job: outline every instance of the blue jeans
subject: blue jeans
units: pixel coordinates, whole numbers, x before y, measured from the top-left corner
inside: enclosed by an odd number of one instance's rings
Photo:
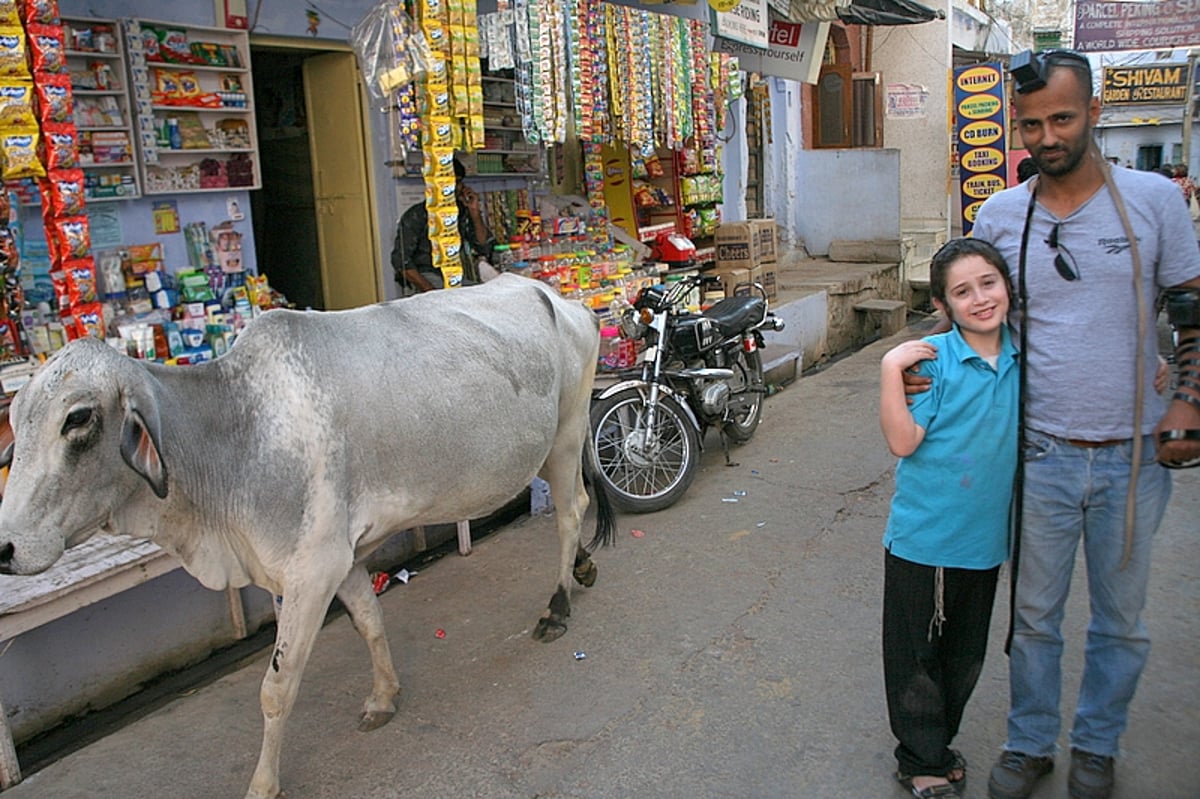
[[[1060,730],[1061,658],[1064,644],[1060,629],[1079,542],[1083,540],[1091,615],[1087,633],[1084,670],[1070,742],[1070,747],[1105,756],[1117,756],[1128,708],[1151,647],[1141,616],[1146,600],[1153,537],[1168,504],[1172,485],[1169,471],[1155,463],[1152,437],[1144,437],[1137,497],[1135,529],[1130,560],[1122,569],[1126,499],[1131,473],[1132,443],[1087,449],[1035,431],[1027,431],[1025,444],[1024,517],[1019,556],[1016,605],[1010,659],[1010,708],[1006,749],[1037,756],[1054,755]]]

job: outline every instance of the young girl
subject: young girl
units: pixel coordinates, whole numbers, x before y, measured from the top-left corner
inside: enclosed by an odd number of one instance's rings
[[[881,362],[880,424],[891,452],[900,457],[886,532],[882,644],[890,727],[899,741],[895,751],[898,781],[920,799],[957,795],[965,786],[966,764],[960,753],[949,748],[983,664],[998,571],[1009,552],[1008,522],[1017,454],[1018,367],[1006,319],[1012,298],[1007,266],[999,252],[987,242],[966,238],[949,241],[931,260],[930,287],[934,305],[954,323],[949,332],[903,343],[889,351]],[[913,396],[909,407],[901,375],[914,367],[934,380],[930,391]]]

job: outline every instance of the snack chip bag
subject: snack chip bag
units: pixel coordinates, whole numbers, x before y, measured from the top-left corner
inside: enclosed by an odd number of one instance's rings
[[[56,240],[58,254],[64,264],[71,259],[80,258],[87,256],[91,248],[89,223],[87,218],[84,214],[54,219],[51,232]]]
[[[97,301],[98,297],[96,275],[92,257],[68,260],[63,266],[70,308]]]
[[[427,181],[434,181],[450,179],[454,179],[454,151],[449,148],[425,148],[424,175]]]
[[[43,197],[54,217],[63,217],[84,214],[86,177],[81,169],[69,169],[67,170],[51,170],[43,182]]]
[[[29,177],[44,177],[45,171],[37,156],[40,133],[35,129],[19,129],[0,135],[0,153],[3,166],[0,176],[7,180]]]
[[[156,62],[161,62],[164,60],[159,46],[159,35],[156,28],[143,24],[141,28],[141,39],[144,56],[147,61]]]
[[[12,80],[2,80],[0,84],[0,128],[6,129],[15,128],[35,128],[37,124],[33,106],[34,88],[32,83]]]
[[[57,0],[21,0],[18,5],[22,20],[26,27],[37,24],[52,25],[60,25],[59,9]]]
[[[173,63],[191,63],[193,59],[186,32],[182,29],[169,28],[158,31],[158,48],[163,60]]]
[[[195,72],[178,72],[177,75],[179,96],[185,98],[196,97],[202,93],[200,85]]]
[[[160,94],[167,98],[177,98],[181,96],[181,86],[178,73],[168,69],[155,69],[154,72],[156,91]]]
[[[26,80],[30,79],[26,58],[26,41],[23,30],[19,27],[0,27],[0,78],[14,78]]]
[[[55,123],[43,125],[40,147],[42,155],[42,162],[45,170],[59,170],[72,169],[79,166],[78,141],[78,135],[74,126]]]
[[[21,22],[20,17],[15,0],[0,0],[0,27],[21,27]]]
[[[106,336],[101,303],[97,302],[90,302],[73,308],[71,314],[74,329],[77,337],[91,336],[102,339]]]
[[[69,74],[46,74],[34,83],[37,100],[37,116],[43,126],[49,123],[64,123],[72,121],[73,106]]]
[[[27,29],[29,51],[32,71],[57,74],[67,71],[64,38],[62,27],[42,24],[30,24]]]

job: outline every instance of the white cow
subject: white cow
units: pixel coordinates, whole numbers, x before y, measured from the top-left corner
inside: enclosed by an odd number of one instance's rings
[[[15,574],[41,573],[70,548],[100,530],[151,539],[176,557],[209,589],[255,584],[283,597],[275,647],[261,688],[264,744],[246,797],[272,799],[281,793],[278,766],[282,736],[312,646],[333,596],[341,600],[370,648],[374,678],[359,729],[374,729],[392,718],[399,689],[377,600],[362,560],[390,535],[405,528],[479,517],[520,493],[536,474],[548,480],[556,509],[561,554],[556,589],[532,635],[549,641],[564,633],[572,578],[590,586],[597,571],[579,537],[588,500],[582,472],[590,396],[600,341],[594,313],[532,280],[506,275],[480,287],[433,293],[339,313],[271,311],[247,326],[225,357],[199,366],[168,367],[138,362],[91,338],[73,342],[46,363],[12,401],[12,465],[0,510],[0,572]],[[597,485],[597,528],[591,547],[612,542],[612,514]]]

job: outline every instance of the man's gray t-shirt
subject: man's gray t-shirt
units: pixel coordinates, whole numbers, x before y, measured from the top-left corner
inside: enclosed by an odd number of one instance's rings
[[[1038,204],[1033,214],[1027,248],[1026,281],[1028,304],[1026,423],[1029,428],[1063,438],[1097,441],[1131,438],[1136,371],[1137,312],[1129,241],[1106,184],[1079,208],[1061,220]],[[1161,175],[1116,167],[1112,172],[1138,240],[1148,331],[1142,339],[1145,351],[1145,398],[1140,432],[1150,433],[1165,411],[1166,400],[1153,391],[1157,351],[1154,305],[1159,290],[1200,277],[1200,253],[1186,207],[1175,184]],[[1019,283],[1019,253],[1029,198],[1029,182],[992,195],[980,209],[971,235],[994,244],[1008,261],[1015,290]],[[1054,224],[1059,224],[1058,250],[1077,273],[1078,280],[1069,281],[1060,276],[1054,265],[1056,251],[1048,244]]]

